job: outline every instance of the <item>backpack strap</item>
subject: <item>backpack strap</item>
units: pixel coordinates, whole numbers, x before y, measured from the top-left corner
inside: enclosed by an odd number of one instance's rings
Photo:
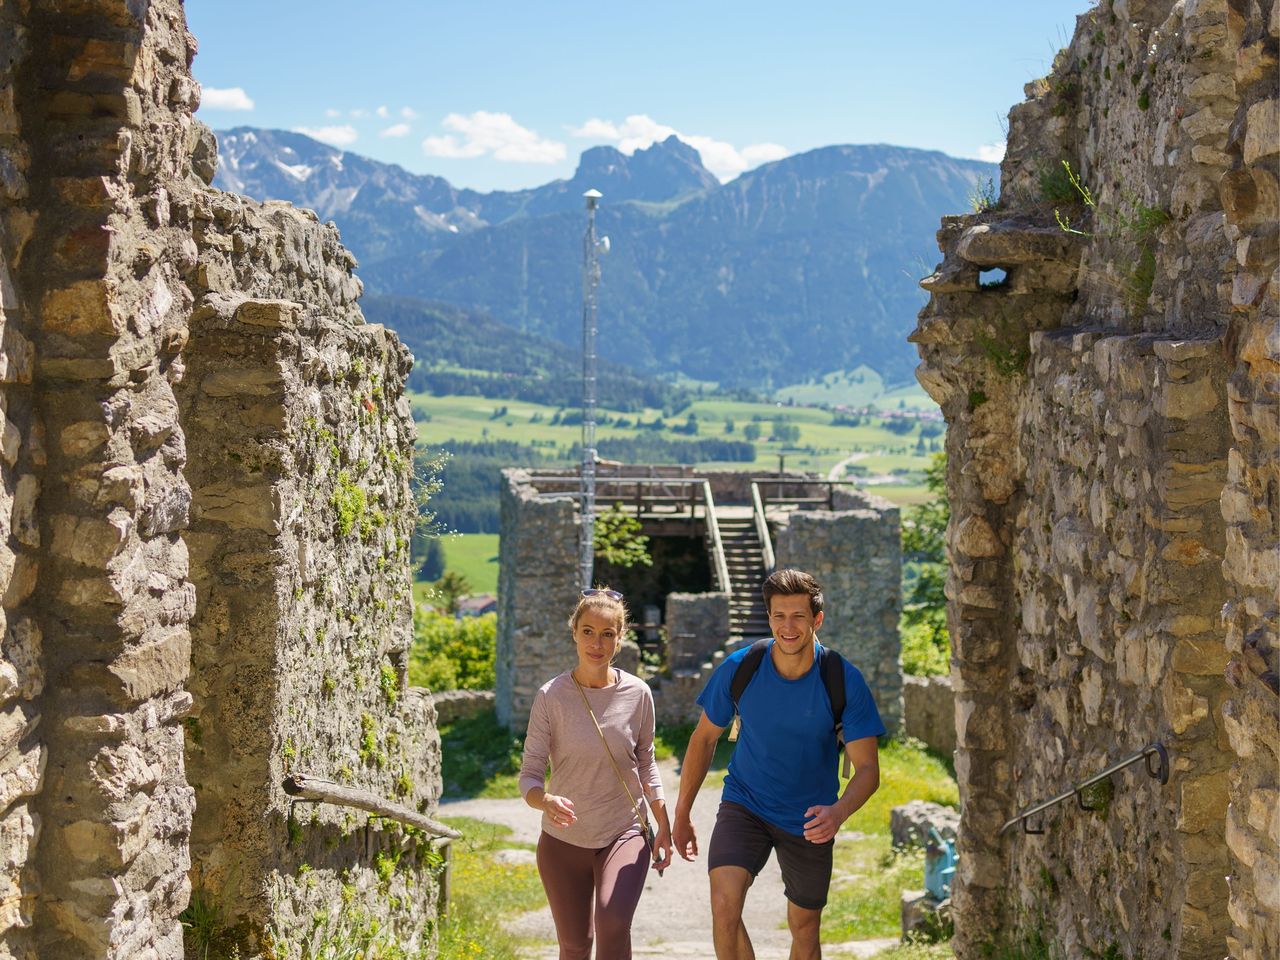
[[[770,644],[770,638],[764,638],[754,642],[736,668],[730,684],[730,695],[734,708],[734,716],[728,739],[733,742],[737,740],[740,727],[740,715],[738,711],[738,704],[748,684],[757,671]]]
[[[845,749],[845,742],[843,732],[843,714],[846,704],[844,660],[838,652],[823,646],[821,650],[820,670],[823,683],[832,709],[835,726],[837,754],[842,758],[842,776],[847,779],[851,772],[851,765]]]

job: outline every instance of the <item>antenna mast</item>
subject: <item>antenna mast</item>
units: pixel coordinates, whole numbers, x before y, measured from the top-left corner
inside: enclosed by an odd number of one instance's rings
[[[597,388],[597,364],[596,345],[599,283],[600,279],[599,251],[602,243],[607,246],[607,241],[596,241],[595,214],[602,193],[593,189],[585,193],[588,222],[584,240],[583,283],[583,359],[582,458],[580,488],[581,497],[580,578],[582,590],[591,588],[594,562],[594,532],[597,453],[595,443]]]

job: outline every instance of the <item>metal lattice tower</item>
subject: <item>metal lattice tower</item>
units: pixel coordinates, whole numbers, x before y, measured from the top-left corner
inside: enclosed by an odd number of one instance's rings
[[[596,349],[598,298],[600,275],[599,253],[602,246],[607,250],[607,240],[597,241],[594,216],[601,193],[593,189],[584,193],[588,215],[588,224],[584,239],[583,282],[583,356],[582,459],[580,487],[581,519],[580,544],[580,581],[583,589],[591,588],[594,563],[594,532],[597,453],[595,443],[597,388],[597,360]]]

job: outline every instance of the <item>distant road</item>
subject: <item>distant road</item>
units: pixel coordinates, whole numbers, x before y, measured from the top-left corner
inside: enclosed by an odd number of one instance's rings
[[[830,469],[827,480],[837,480],[841,479],[846,467],[850,464],[866,458],[871,454],[865,452],[855,452],[837,463]]]

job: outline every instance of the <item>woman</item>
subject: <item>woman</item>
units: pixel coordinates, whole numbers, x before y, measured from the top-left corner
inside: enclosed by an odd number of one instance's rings
[[[636,811],[646,798],[658,826],[652,868],[662,870],[671,863],[670,829],[661,780],[654,757],[654,707],[651,692],[645,682],[611,665],[628,618],[621,593],[606,589],[584,590],[569,622],[577,654],[576,667],[546,683],[537,693],[531,708],[519,786],[527,804],[544,812],[536,859],[557,932],[561,960],[588,960],[594,938],[598,960],[630,960],[630,928],[651,857]],[[552,771],[550,785],[543,783],[549,761]]]

